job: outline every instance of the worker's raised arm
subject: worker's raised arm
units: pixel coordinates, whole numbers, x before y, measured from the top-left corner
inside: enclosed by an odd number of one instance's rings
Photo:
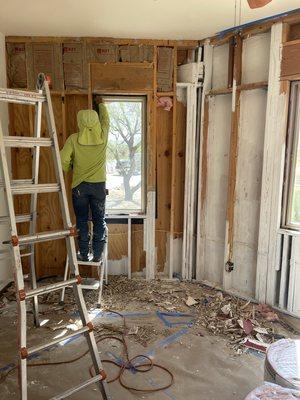
[[[104,138],[104,142],[107,142],[108,134],[109,130],[110,122],[108,111],[106,106],[104,103],[100,103],[98,104],[99,108],[99,118],[101,126],[103,138]]]
[[[63,170],[66,172],[70,170],[72,168],[73,164],[74,149],[73,148],[72,137],[70,136],[65,143],[64,147],[63,148],[60,152],[61,161]]]

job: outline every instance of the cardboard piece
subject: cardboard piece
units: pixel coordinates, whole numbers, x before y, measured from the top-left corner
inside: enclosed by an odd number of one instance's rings
[[[7,47],[8,67],[8,83],[10,87],[15,88],[27,88],[27,79],[26,60],[25,43],[7,43],[6,49]]]
[[[63,69],[64,79],[64,85],[66,89],[70,89],[74,88],[83,89],[87,88],[87,68],[85,60],[85,54],[84,43],[75,42],[70,42],[66,43],[63,43],[62,50]]]
[[[172,91],[173,87],[173,49],[166,47],[158,47],[158,53],[157,76],[157,88],[158,92]]]
[[[36,80],[39,73],[43,73],[50,76],[51,82],[50,89],[55,90],[63,90],[63,79],[62,56],[62,45],[58,43],[26,43],[26,61],[28,73],[28,87],[31,89],[35,89],[36,85]]]

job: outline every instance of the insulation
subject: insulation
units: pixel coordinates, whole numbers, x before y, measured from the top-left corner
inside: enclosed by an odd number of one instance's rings
[[[157,77],[157,90],[160,92],[171,91],[173,88],[173,49],[166,47],[158,47],[158,54]]]
[[[26,62],[25,43],[7,43],[6,50],[7,48],[8,66],[8,75],[9,83],[10,87],[23,88],[27,88],[27,81]]]

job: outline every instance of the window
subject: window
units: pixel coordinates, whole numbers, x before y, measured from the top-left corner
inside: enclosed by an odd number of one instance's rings
[[[293,82],[291,89],[289,121],[287,144],[286,173],[285,175],[284,206],[285,213],[284,218],[284,225],[288,228],[300,230],[300,142],[299,138],[300,130],[300,82]]]
[[[145,147],[145,125],[146,101],[144,97],[130,96],[104,96],[103,100],[107,107],[110,118],[110,127],[108,140],[107,159],[107,187],[109,191],[106,208],[108,213],[140,213],[144,211],[145,175],[144,151]]]

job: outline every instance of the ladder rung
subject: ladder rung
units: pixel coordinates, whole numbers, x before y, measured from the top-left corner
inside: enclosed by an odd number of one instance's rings
[[[28,244],[41,242],[51,240],[57,240],[61,239],[70,235],[70,230],[64,230],[62,231],[53,231],[41,232],[37,234],[33,235],[27,235],[19,236],[19,244]]]
[[[16,215],[16,222],[19,223],[26,222],[30,222],[32,219],[32,214],[28,214],[24,215]]]
[[[59,192],[60,190],[60,185],[58,184],[33,184],[29,185],[23,184],[15,184],[11,186],[11,190],[13,194],[18,195],[22,194],[43,193]]]
[[[101,375],[96,375],[95,377],[91,378],[80,384],[68,390],[61,394],[51,398],[50,400],[61,400],[66,398],[70,396],[84,388],[94,383],[96,383],[103,380],[103,376]]]
[[[17,180],[11,180],[10,184],[11,184],[12,187],[18,185],[33,184],[33,179],[21,179]],[[4,189],[5,185],[5,183],[2,179],[0,182],[0,186],[1,188],[3,187]]]
[[[29,253],[25,253],[21,254],[20,255],[21,258],[30,256],[34,253],[30,252]]]
[[[103,261],[101,258],[99,262],[87,261],[79,261],[79,260],[77,261],[78,265],[87,266],[100,266],[103,262]]]
[[[69,339],[73,337],[84,333],[88,331],[89,331],[90,327],[86,326],[84,327],[72,332],[73,333],[68,334],[53,340],[52,341],[45,344],[32,347],[27,349],[28,353],[28,357],[29,356],[37,352],[42,351],[61,342]]]
[[[46,96],[38,92],[26,91],[11,89],[6,89],[0,88],[0,101],[2,101],[11,103],[30,104],[34,105],[39,102],[45,102],[46,100]]]
[[[72,278],[70,279],[52,284],[42,286],[35,289],[30,290],[26,292],[26,299],[32,298],[32,297],[40,295],[58,290],[69,285],[78,284],[78,278]]]
[[[25,215],[16,215],[16,223],[30,222],[32,220],[32,216],[31,214],[27,214]],[[8,223],[10,220],[8,216],[1,216],[0,219],[0,224],[3,223]]]
[[[48,138],[40,138],[21,136],[4,136],[4,143],[6,147],[14,147],[31,148],[37,146],[46,147],[50,147],[53,143],[52,139]]]

